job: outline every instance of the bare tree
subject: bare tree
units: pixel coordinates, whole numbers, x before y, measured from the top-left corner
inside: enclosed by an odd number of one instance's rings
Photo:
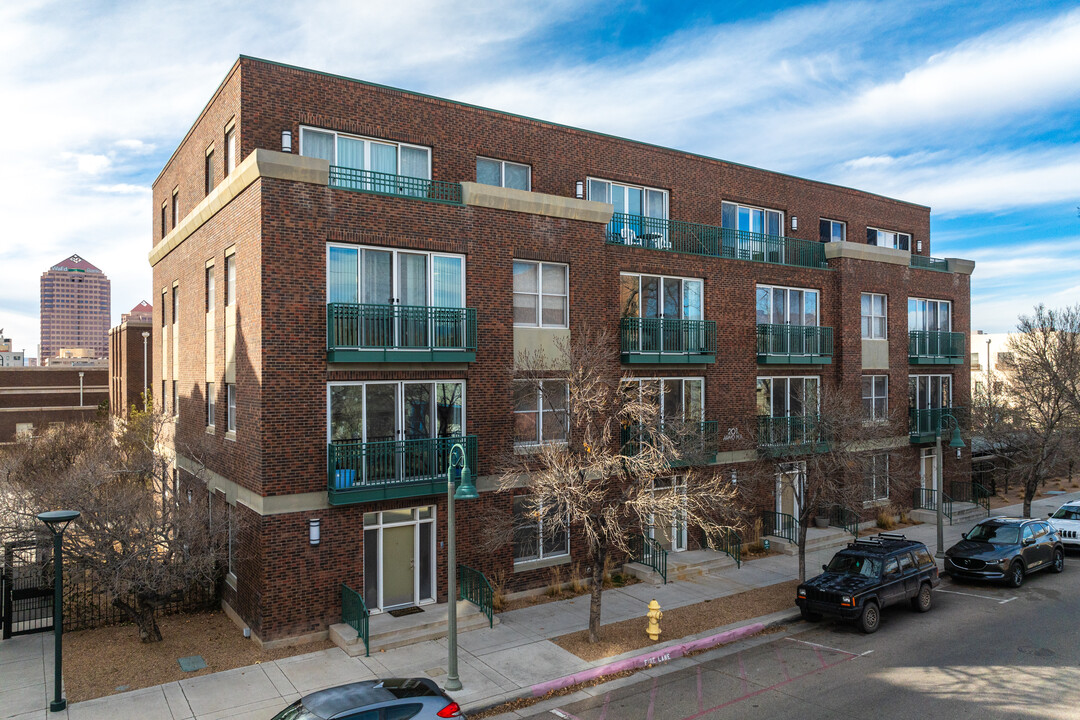
[[[16,536],[39,531],[36,514],[47,509],[72,509],[82,513],[63,536],[68,566],[87,573],[95,590],[103,593],[137,625],[142,643],[162,640],[155,614],[164,604],[180,599],[195,587],[213,593],[223,575],[228,529],[223,523],[211,524],[207,502],[191,502],[181,497],[162,442],[163,434],[171,431],[171,423],[157,414],[134,411],[126,422],[113,429],[104,423],[73,424],[49,430],[38,437],[13,447],[0,460],[0,536]]]
[[[729,479],[716,470],[672,466],[700,463],[708,444],[699,422],[682,420],[682,411],[661,416],[656,387],[634,383],[620,371],[618,344],[607,333],[585,331],[558,346],[558,357],[547,358],[541,353],[522,353],[517,364],[515,395],[539,392],[544,406],[537,421],[544,424],[546,437],[556,440],[519,449],[508,455],[500,480],[500,491],[508,493],[527,486],[524,521],[543,528],[546,538],[570,531],[585,545],[591,576],[589,642],[600,641],[603,574],[609,558],[630,553],[630,539],[649,527],[680,523],[697,528],[713,542],[731,526],[725,521],[735,493]],[[491,536],[504,543],[513,528],[494,528]],[[665,481],[676,474],[685,479],[677,485]]]

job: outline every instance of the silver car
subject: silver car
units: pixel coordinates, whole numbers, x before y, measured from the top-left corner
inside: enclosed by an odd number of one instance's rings
[[[356,682],[330,688],[306,695],[276,715],[272,720],[436,720],[440,718],[465,719],[459,706],[431,680],[426,678],[396,678]]]

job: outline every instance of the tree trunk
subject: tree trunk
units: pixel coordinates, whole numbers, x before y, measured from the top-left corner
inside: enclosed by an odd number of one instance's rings
[[[160,642],[163,638],[156,621],[156,608],[154,604],[145,601],[137,596],[135,608],[117,598],[113,598],[113,604],[124,612],[138,628],[140,641],[144,643]]]
[[[806,580],[806,546],[807,522],[811,519],[812,513],[807,513],[805,517],[800,520],[798,531],[798,553],[799,575],[799,581],[802,582]]]
[[[601,624],[601,605],[603,586],[605,561],[607,556],[607,548],[601,546],[593,548],[590,552],[592,565],[592,581],[590,599],[589,630],[589,643],[598,643]]]

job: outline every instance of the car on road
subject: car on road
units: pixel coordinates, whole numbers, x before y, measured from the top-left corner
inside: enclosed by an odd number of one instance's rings
[[[338,686],[311,693],[301,698],[274,716],[273,720],[435,720],[441,718],[464,718],[459,706],[431,680],[426,678],[389,679],[362,681]]]
[[[1075,500],[1066,503],[1050,516],[1049,521],[1050,525],[1054,527],[1065,548],[1080,550],[1080,500]]]
[[[797,586],[796,602],[804,618],[812,621],[828,616],[855,621],[864,632],[873,633],[879,628],[881,608],[907,600],[919,612],[929,611],[932,603],[932,589],[939,584],[938,567],[924,543],[908,539],[902,534],[882,533],[872,537],[858,539],[836,554],[828,565],[823,565],[823,573]]]
[[[993,517],[980,522],[964,535],[961,541],[946,551],[945,569],[953,578],[1001,581],[1014,588],[1021,586],[1028,574],[1045,569],[1060,573],[1064,568],[1064,547],[1055,528],[1046,520],[1019,518]]]

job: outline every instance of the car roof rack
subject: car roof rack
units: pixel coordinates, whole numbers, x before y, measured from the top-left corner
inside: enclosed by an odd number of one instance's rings
[[[882,546],[886,543],[901,542],[908,541],[905,535],[897,533],[879,533],[879,535],[855,539],[852,545],[858,545],[862,544],[874,546]]]

